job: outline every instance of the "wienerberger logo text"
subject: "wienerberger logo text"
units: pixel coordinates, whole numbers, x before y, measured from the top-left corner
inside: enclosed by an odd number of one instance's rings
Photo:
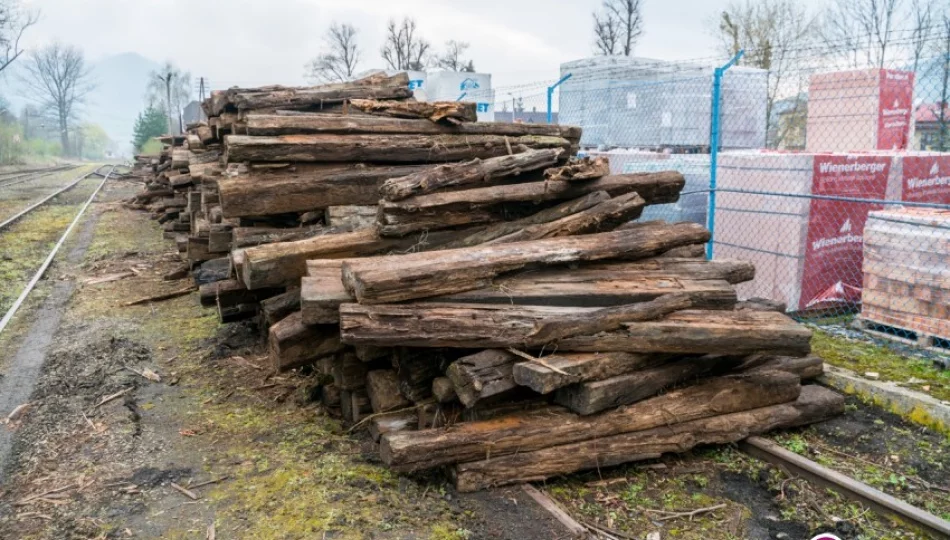
[[[907,187],[911,189],[915,189],[950,186],[950,176],[941,176],[939,164],[935,161],[929,172],[929,177],[926,178],[914,177],[907,180]]]
[[[853,226],[851,220],[847,219],[839,229],[839,236],[827,237],[816,240],[812,243],[812,250],[817,251],[831,247],[855,243],[859,244],[864,241],[861,235],[851,234]]]
[[[909,80],[909,74],[907,73],[896,72],[886,71],[885,74],[885,78],[889,80],[905,81]]]
[[[861,172],[878,173],[883,171],[887,164],[875,162],[870,163],[866,162],[858,162],[839,164],[827,162],[822,162],[819,167],[820,173],[846,173]]]
[[[900,101],[896,99],[895,100],[891,108],[884,108],[882,112],[883,116],[895,116],[899,115],[901,116],[909,114],[909,109],[905,107],[901,107]]]

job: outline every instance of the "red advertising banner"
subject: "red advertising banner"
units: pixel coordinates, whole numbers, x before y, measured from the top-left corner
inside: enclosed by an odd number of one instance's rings
[[[890,150],[900,150],[908,148],[909,129],[913,105],[914,73],[909,71],[881,70],[879,105],[877,149]]]
[[[812,199],[810,209],[801,290],[800,310],[821,308],[834,303],[856,303],[860,301],[863,278],[862,266],[863,256],[863,232],[869,211],[879,209],[880,205],[821,199]],[[874,156],[816,155],[814,161],[812,194],[871,199],[884,199],[892,160],[887,156]]]
[[[902,185],[901,200],[912,202],[925,202],[945,204],[950,204],[950,153],[941,155],[921,156],[903,156],[902,161]]]

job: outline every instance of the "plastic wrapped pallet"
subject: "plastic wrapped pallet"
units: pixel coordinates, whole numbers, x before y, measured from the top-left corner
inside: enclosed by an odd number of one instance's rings
[[[910,136],[911,115],[913,106],[914,73],[906,71],[874,69],[815,74],[810,78],[809,89],[806,148],[810,152],[848,152],[874,150],[892,150],[907,149]]]
[[[757,270],[755,281],[739,286],[740,297],[763,297],[784,301],[792,311],[858,304],[862,283],[862,236],[869,211],[879,209],[879,205],[849,202],[832,198],[812,199],[810,195],[850,198],[884,199],[894,159],[892,155],[792,154],[769,152],[737,152],[721,154],[719,160],[718,185],[721,189],[716,208],[715,257],[738,258],[753,261]]]
[[[713,69],[706,66],[618,56],[603,56],[572,61],[561,65],[561,76],[572,75],[559,89],[559,122],[584,127],[583,147],[638,147],[701,147],[709,145]],[[765,144],[767,88],[766,71],[754,68],[734,67],[724,76],[722,86],[722,144],[724,148],[757,148]]]

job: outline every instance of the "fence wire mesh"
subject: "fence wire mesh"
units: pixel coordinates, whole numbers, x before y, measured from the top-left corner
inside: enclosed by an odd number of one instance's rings
[[[783,301],[791,313],[820,322],[849,323],[932,347],[950,350],[950,61],[950,41],[936,38],[912,47],[895,38],[886,56],[860,47],[817,47],[785,52],[766,69],[753,67],[762,60],[762,51],[749,51],[717,79],[717,70],[727,61],[666,62],[627,57],[599,57],[562,64],[559,85],[554,79],[520,87],[493,89],[479,94],[496,121],[569,124],[583,127],[581,154],[609,157],[613,174],[676,170],[686,177],[686,186],[678,203],[647,208],[643,218],[696,222],[709,226],[714,235],[709,252],[711,257],[751,260],[757,268],[755,280],[739,285],[740,298],[760,297]]]

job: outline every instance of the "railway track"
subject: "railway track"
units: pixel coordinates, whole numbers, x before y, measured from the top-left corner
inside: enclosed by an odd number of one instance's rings
[[[74,180],[70,184],[8,219],[0,225],[0,233],[4,228],[52,199],[56,196],[74,187],[82,181],[94,176],[101,176],[102,180],[81,207],[70,224],[50,251],[46,258],[0,321],[0,332],[1,334],[7,325],[53,262],[58,252],[70,234],[103,187],[115,171],[116,165],[104,165]],[[109,172],[100,172],[107,168]]]
[[[769,440],[758,436],[752,436],[739,443],[739,448],[751,456],[769,463],[783,470],[790,476],[803,478],[810,482],[829,489],[847,498],[860,503],[879,514],[914,525],[935,538],[950,538],[950,522],[912,505],[841,473],[835,471],[788,450]]]
[[[33,203],[14,215],[0,222],[0,231],[2,231],[32,212],[46,204],[58,196],[74,188],[79,184],[90,177],[97,174],[102,175],[98,172],[104,167],[100,167],[94,171],[82,175],[72,180],[65,186],[59,189],[39,200]],[[29,178],[31,180],[39,177]],[[54,174],[51,172],[45,175]]]
[[[55,167],[23,171],[19,171],[12,173],[0,174],[0,189],[5,188],[46,177],[56,173],[66,171],[77,168],[77,165],[66,165]]]

